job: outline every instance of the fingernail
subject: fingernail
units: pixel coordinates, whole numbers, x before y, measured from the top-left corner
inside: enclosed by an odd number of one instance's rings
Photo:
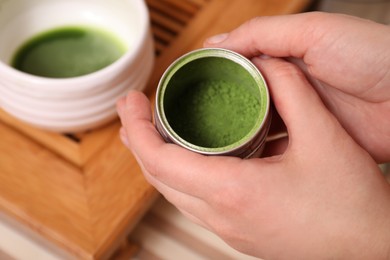
[[[211,44],[217,44],[222,42],[227,39],[228,35],[228,33],[222,33],[224,34],[219,34],[211,37],[207,39],[206,38],[206,43]]]
[[[126,131],[125,130],[123,127],[121,127],[119,132],[120,134],[120,138],[123,144],[128,148],[129,148],[129,143]]]

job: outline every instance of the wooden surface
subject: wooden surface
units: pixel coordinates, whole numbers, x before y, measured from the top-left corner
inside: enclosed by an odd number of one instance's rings
[[[99,129],[95,129],[89,132],[64,135],[49,133],[29,126],[0,111],[0,210],[19,221],[79,259],[107,259],[118,249],[128,253],[133,251],[123,249],[123,242],[126,236],[135,226],[158,196],[157,192],[145,181],[135,160],[120,142],[118,135],[120,124],[117,120]],[[259,15],[272,15],[299,12],[308,4],[308,0],[147,0],[151,16],[153,33],[155,37],[157,58],[154,71],[146,92],[152,98],[159,78],[168,65],[181,54],[202,46],[204,39],[214,34],[229,31],[250,18]]]

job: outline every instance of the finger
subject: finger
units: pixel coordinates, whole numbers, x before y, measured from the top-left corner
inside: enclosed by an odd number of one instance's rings
[[[241,159],[230,157],[208,157],[190,151],[173,144],[165,143],[150,120],[152,117],[149,100],[141,92],[130,92],[126,99],[118,100],[118,112],[127,135],[128,146],[144,169],[145,175],[150,174],[149,179],[154,179],[153,184],[157,189],[162,190],[162,185],[166,185],[178,191],[200,198],[207,197],[216,190],[221,188],[221,179],[223,174],[226,179],[234,179],[234,168],[239,166]]]
[[[256,17],[246,22],[231,32],[215,36],[205,40],[204,47],[216,47],[230,49],[240,53],[250,58],[263,54],[278,57],[289,57],[304,58],[306,55],[313,54],[313,58],[325,57],[329,54],[326,47],[338,47],[333,45],[335,39],[342,36],[346,36],[346,27],[353,37],[359,36],[363,40],[364,36],[359,35],[360,31],[353,32],[355,27],[364,27],[367,31],[367,21],[356,17],[343,15],[317,12],[308,12],[306,13],[278,16],[270,16]],[[344,52],[336,50],[335,54]],[[384,33],[381,28],[379,32]],[[328,59],[333,57],[327,57]]]
[[[290,139],[296,139],[301,145],[310,142],[316,143],[317,139],[322,139],[321,135],[325,135],[324,131],[329,125],[334,123],[334,119],[327,110],[319,97],[313,88],[309,83],[301,70],[293,64],[277,58],[256,58],[252,60],[264,74],[267,81],[274,104],[279,114],[286,125]]]
[[[183,211],[187,212],[190,214],[194,214],[192,213],[200,215],[198,213],[207,214],[208,210],[207,204],[203,200],[183,192],[177,190],[169,186],[162,182],[158,179],[154,177],[154,175],[149,173],[138,156],[134,154],[135,157],[138,162],[145,177],[148,182],[152,185],[172,204]]]
[[[248,57],[253,57],[263,53],[271,56],[282,57],[297,57],[302,58],[312,44],[316,39],[312,34],[316,25],[308,21],[313,19],[311,14],[301,14],[299,15],[273,16],[265,17],[257,17],[248,21],[229,33],[215,36],[208,39],[204,42],[204,47],[217,47],[229,49],[240,53]]]
[[[231,49],[250,58],[263,54],[276,57],[292,57],[303,59],[308,68],[310,75],[344,91],[376,102],[383,99],[383,94],[388,92],[385,86],[379,91],[366,91],[382,79],[388,77],[388,55],[386,55],[390,41],[390,37],[383,37],[389,34],[390,30],[388,26],[377,24],[367,20],[351,16],[316,12],[298,14],[281,16],[257,17],[250,20],[231,32],[209,38],[204,43],[204,47],[213,47]],[[368,68],[376,68],[374,73]],[[359,59],[354,58],[358,55]]]
[[[179,191],[172,188],[166,185],[155,178],[150,174],[144,171],[146,179],[164,196],[164,198],[172,204],[181,211],[186,213],[186,214],[191,216],[192,220],[199,224],[203,226],[205,225],[201,219],[207,218],[210,213],[210,208],[206,202],[198,198]]]

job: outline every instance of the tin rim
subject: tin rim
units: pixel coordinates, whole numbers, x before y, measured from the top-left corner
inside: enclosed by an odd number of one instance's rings
[[[176,59],[166,70],[163,74],[159,82],[156,93],[155,104],[155,111],[156,115],[155,122],[160,124],[161,129],[170,141],[192,151],[208,155],[220,155],[232,153],[243,148],[249,147],[253,139],[260,135],[262,131],[268,131],[269,126],[265,126],[265,124],[269,123],[270,99],[267,83],[262,74],[254,64],[248,59],[240,54],[230,50],[221,48],[203,48],[189,52]],[[224,58],[236,63],[245,69],[256,83],[259,90],[261,104],[261,110],[255,124],[249,132],[237,141],[226,146],[213,148],[196,145],[189,142],[180,137],[173,129],[170,125],[165,114],[164,107],[164,97],[167,86],[170,80],[177,71],[187,64],[198,59],[211,57]]]

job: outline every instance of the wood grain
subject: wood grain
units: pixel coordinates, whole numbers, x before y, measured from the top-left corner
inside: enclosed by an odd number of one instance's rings
[[[80,156],[79,144],[75,142],[63,135],[60,135],[55,133],[47,132],[26,124],[16,119],[0,109],[0,118],[1,122],[13,127],[15,131],[17,131],[27,136],[31,139],[41,144],[50,150],[54,153],[56,153],[65,159],[71,162],[76,165],[81,166],[82,162]]]
[[[70,136],[46,132],[23,123],[0,110],[0,210],[17,220],[69,252],[78,259],[107,259],[122,245],[127,234],[131,231],[159,195],[144,179],[140,169],[130,152],[121,144],[118,134],[120,124],[117,119],[105,126],[83,133],[75,133]],[[218,33],[229,31],[250,18],[259,15],[270,15],[291,13],[300,11],[311,1],[303,0],[146,0],[150,8],[157,57],[154,71],[150,79],[146,92],[152,101],[157,83],[163,72],[171,62],[179,56],[193,49],[201,47],[205,38]]]
[[[0,153],[0,163],[1,167],[0,178],[0,209],[12,214],[21,221],[43,235],[56,240],[58,244],[77,255],[86,256],[85,252],[93,251],[93,238],[91,234],[92,228],[89,217],[90,216],[83,184],[83,177],[79,169],[46,149],[42,146],[20,134],[6,127],[1,122],[0,127],[0,136],[5,137],[1,140]]]
[[[92,221],[94,228],[95,245],[99,249],[95,252],[99,260],[110,253],[110,248],[114,248],[112,244],[119,244],[144,214],[157,197],[157,193],[144,179],[140,169],[135,160],[125,147],[121,144],[118,134],[106,148],[106,149],[95,158],[96,160],[87,163],[85,167],[85,183],[89,200],[88,202],[91,210]]]

